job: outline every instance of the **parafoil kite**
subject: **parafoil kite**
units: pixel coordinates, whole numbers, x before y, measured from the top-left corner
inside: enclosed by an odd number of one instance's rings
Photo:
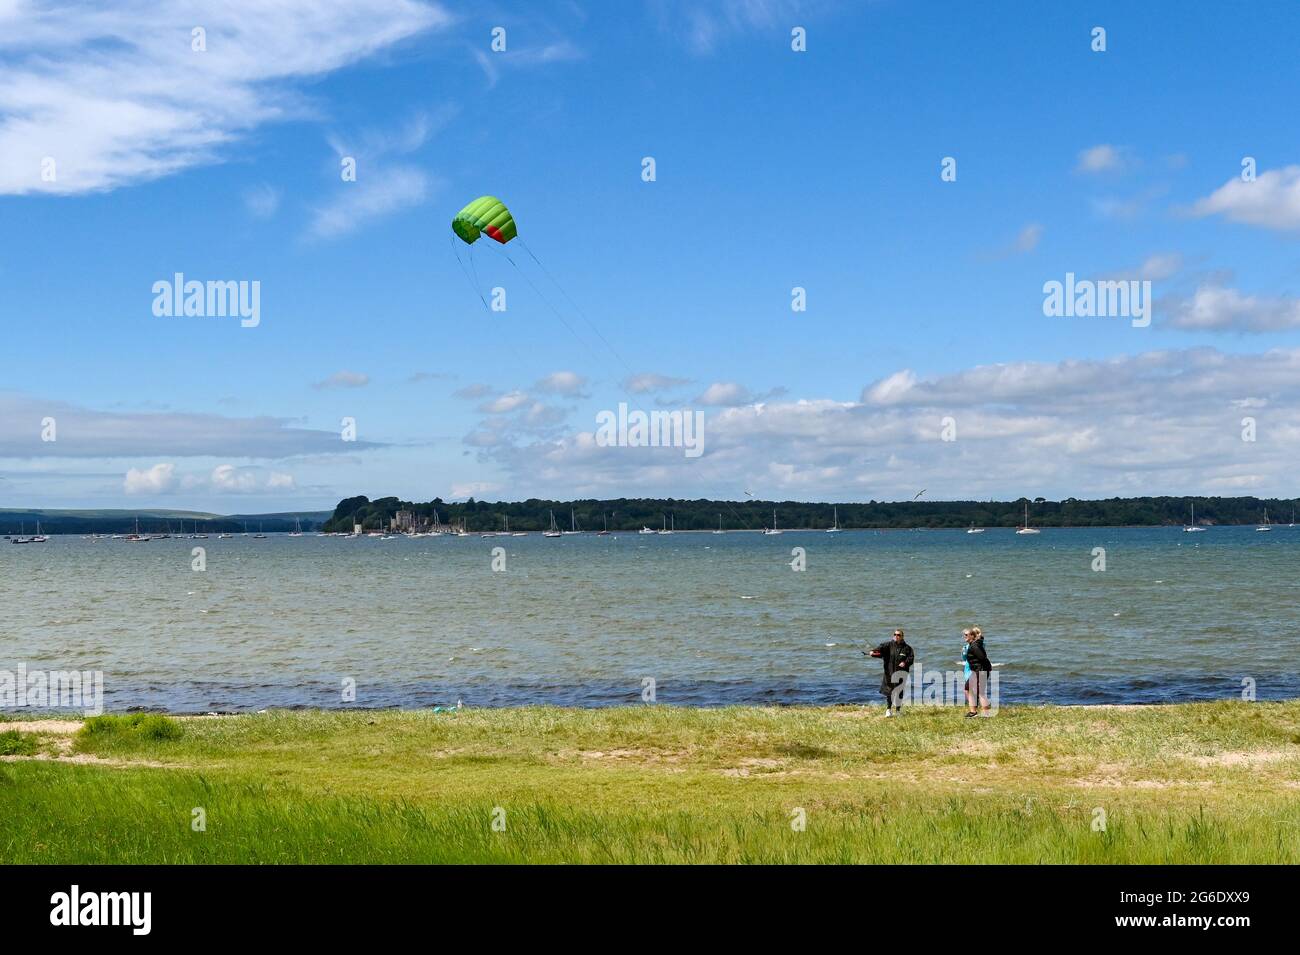
[[[483,196],[466,205],[452,220],[452,228],[455,234],[467,244],[472,244],[484,233],[503,245],[517,236],[517,229],[511,213],[500,200],[492,196]]]

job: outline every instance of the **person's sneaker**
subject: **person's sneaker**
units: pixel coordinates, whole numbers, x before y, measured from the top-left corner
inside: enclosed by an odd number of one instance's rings
[[[965,714],[965,718],[973,718],[977,717],[978,713],[974,711],[970,711]]]
[[[894,715],[892,710],[887,707],[885,711],[885,717],[891,717]]]

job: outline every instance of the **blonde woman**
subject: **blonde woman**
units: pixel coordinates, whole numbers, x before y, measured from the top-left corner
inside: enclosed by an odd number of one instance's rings
[[[976,716],[975,703],[976,698],[986,716],[990,711],[990,703],[987,695],[989,679],[992,667],[984,645],[982,629],[977,626],[970,629],[967,644],[963,651],[963,659],[967,669],[967,686],[966,695],[969,708],[968,717]]]
[[[962,639],[961,660],[964,671],[964,691],[968,711],[965,717],[970,718],[977,715],[977,696],[975,692],[974,679],[976,672],[972,666],[972,661],[970,657],[973,634],[971,629],[967,628],[962,631]]]

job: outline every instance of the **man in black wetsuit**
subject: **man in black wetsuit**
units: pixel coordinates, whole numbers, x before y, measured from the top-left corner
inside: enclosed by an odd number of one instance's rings
[[[905,642],[903,630],[899,629],[894,631],[892,639],[881,644],[870,651],[870,657],[882,659],[884,670],[880,689],[886,700],[886,717],[901,715],[902,703],[906,678],[914,660],[914,650]]]

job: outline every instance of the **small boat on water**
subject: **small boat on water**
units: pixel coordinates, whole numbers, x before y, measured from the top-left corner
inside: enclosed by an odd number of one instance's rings
[[[675,533],[675,513],[672,517],[673,523],[671,529],[668,525],[668,518],[665,514],[664,521],[664,526],[660,531],[656,532],[661,535],[670,535]]]
[[[966,531],[967,534],[980,534],[984,533],[985,529],[981,527],[977,528],[972,520],[970,527]]]
[[[603,524],[603,529],[597,533],[597,536],[609,536],[610,533],[608,527],[607,513],[602,512]]]
[[[1185,533],[1204,532],[1205,528],[1198,525],[1196,523],[1194,507],[1194,500],[1191,504],[1191,519],[1190,524],[1184,527],[1183,530]]]
[[[1038,529],[1030,526],[1028,520],[1028,503],[1026,500],[1025,511],[1024,524],[1014,532],[1018,535],[1037,535],[1042,532]]]
[[[548,529],[544,531],[542,536],[548,538],[558,538],[563,536],[556,523],[554,516],[553,511],[550,511],[550,525]]]
[[[299,518],[295,518],[295,530],[287,535],[293,537],[303,537]]]
[[[838,533],[842,530],[838,524],[838,512],[837,507],[834,510],[833,524],[831,528],[827,529],[826,533]]]
[[[720,512],[718,516],[719,518],[718,529],[711,532],[713,534],[717,535],[726,534],[722,527],[722,515]]]
[[[783,534],[783,531],[777,527],[777,522],[776,511],[774,508],[773,513],[773,522],[770,528],[765,527],[762,532],[764,536],[771,536]]]
[[[562,532],[563,535],[574,535],[582,533],[576,526],[576,519],[573,511],[571,508],[571,530]]]
[[[128,535],[124,538],[127,542],[134,543],[139,543],[148,542],[151,538],[140,534],[139,529],[138,518],[135,518],[135,528],[134,533]]]
[[[658,532],[652,529],[647,526],[643,526],[637,534],[644,535],[656,535]]]
[[[1265,509],[1263,523],[1255,528],[1256,532],[1269,532],[1273,529],[1268,517],[1267,509]]]

